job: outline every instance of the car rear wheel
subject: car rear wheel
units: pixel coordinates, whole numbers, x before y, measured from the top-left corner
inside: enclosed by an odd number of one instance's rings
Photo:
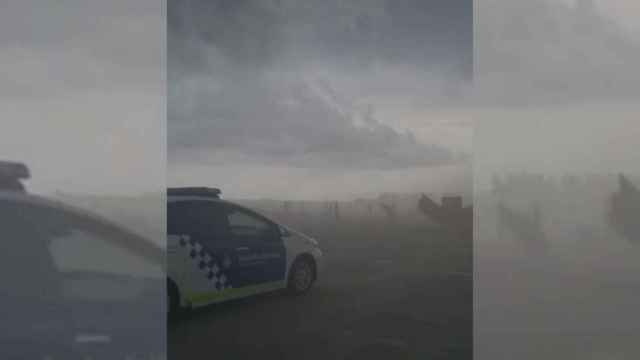
[[[296,260],[292,266],[289,275],[288,284],[288,288],[291,293],[296,295],[306,293],[312,286],[315,280],[316,275],[315,272],[315,263],[311,258],[303,257]]]
[[[172,320],[179,316],[180,310],[180,296],[177,287],[173,282],[169,280],[167,284],[167,295],[168,317]]]

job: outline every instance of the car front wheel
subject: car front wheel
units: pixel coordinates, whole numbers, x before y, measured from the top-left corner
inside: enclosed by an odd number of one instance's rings
[[[288,284],[288,288],[291,293],[297,295],[305,293],[311,288],[315,280],[315,263],[311,258],[303,257],[296,260],[292,266],[289,275]]]

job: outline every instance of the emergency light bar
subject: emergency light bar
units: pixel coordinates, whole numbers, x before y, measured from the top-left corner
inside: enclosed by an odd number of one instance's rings
[[[199,187],[181,187],[177,188],[168,188],[167,193],[168,196],[198,196],[207,197],[220,198],[221,190],[217,188]]]
[[[0,177],[18,180],[19,179],[30,179],[30,172],[28,168],[25,164],[17,162],[5,161],[0,161]]]

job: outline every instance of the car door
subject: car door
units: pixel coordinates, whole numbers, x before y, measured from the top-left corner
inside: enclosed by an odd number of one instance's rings
[[[225,214],[228,224],[228,237],[233,244],[235,250],[234,279],[239,287],[252,287],[258,292],[269,287],[274,288],[283,286],[286,269],[286,251],[278,226],[255,212],[235,205],[227,204],[225,208]]]
[[[56,270],[47,250],[48,235],[40,226],[41,213],[17,201],[2,201],[0,203],[0,284],[0,316],[2,323],[0,330],[0,348],[4,358],[42,358],[46,356],[59,356],[68,355],[71,347],[73,334],[72,317],[68,304],[62,295],[62,278]]]
[[[161,346],[164,335],[164,315],[165,273],[163,268],[164,256],[158,252],[160,248],[134,234],[99,219],[64,211],[56,211],[55,221],[60,229],[49,241],[49,251],[54,261],[56,269],[63,277],[63,294],[72,307],[71,312],[74,331],[74,346],[82,353],[92,353],[98,350],[106,354],[128,351],[163,351]]]
[[[163,308],[164,278],[162,249],[113,225],[90,216],[58,206],[21,202],[0,204],[0,216],[5,232],[1,244],[3,285],[11,292],[8,297],[2,297],[3,319],[7,333],[2,332],[2,349],[13,351],[12,356],[24,351],[39,353],[38,359],[62,350],[64,359],[72,353],[90,355],[144,351],[164,351],[160,345],[163,338]],[[5,345],[6,338],[13,339]]]
[[[180,201],[171,201],[167,203],[167,274],[169,278],[181,287],[185,286],[189,272],[187,268],[189,264],[188,257],[184,252],[183,246],[185,237],[189,235],[189,216],[186,204]]]
[[[180,258],[169,262],[169,266],[182,266],[179,270],[169,269],[169,273],[180,274],[180,279],[176,279],[183,298],[195,306],[203,305],[224,299],[226,290],[234,289],[236,285],[233,271],[236,263],[234,244],[228,239],[226,229],[227,223],[221,206],[216,202],[208,200],[179,200],[168,203],[168,223],[173,225],[169,230],[169,236],[176,237],[178,241],[177,248],[172,256]]]

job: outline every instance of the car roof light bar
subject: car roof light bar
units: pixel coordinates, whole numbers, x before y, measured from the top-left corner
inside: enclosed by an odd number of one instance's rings
[[[220,198],[221,190],[217,188],[201,187],[176,187],[172,188],[168,188],[167,195],[172,196],[200,196],[207,197]]]

